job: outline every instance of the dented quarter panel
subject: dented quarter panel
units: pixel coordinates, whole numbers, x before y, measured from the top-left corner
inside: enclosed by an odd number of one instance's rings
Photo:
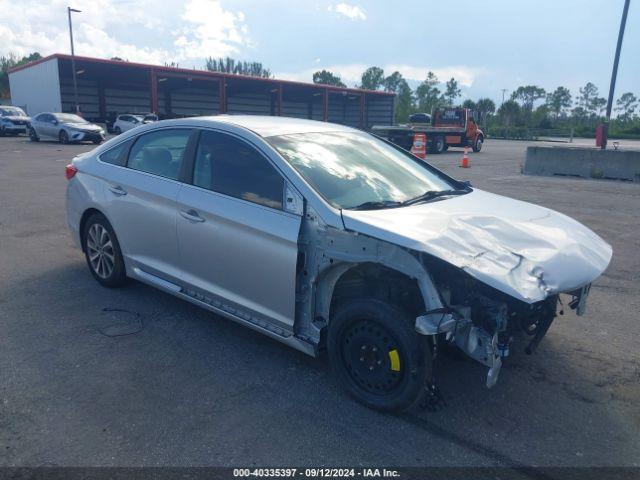
[[[430,254],[462,269],[480,281],[527,303],[537,302],[554,293],[571,291],[586,285],[603,273],[610,261],[612,254],[611,247],[591,230],[565,215],[543,207],[474,189],[471,193],[441,200],[402,208],[364,211],[343,210],[343,220],[346,228],[408,248]]]

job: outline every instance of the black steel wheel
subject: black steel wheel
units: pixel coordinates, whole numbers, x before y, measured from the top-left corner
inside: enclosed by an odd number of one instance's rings
[[[329,358],[334,372],[342,386],[358,401],[372,408],[383,411],[393,411],[409,409],[419,401],[424,391],[425,381],[431,373],[431,356],[427,338],[415,332],[414,319],[397,307],[375,299],[354,299],[341,304],[335,308],[333,317],[330,322],[327,342]]]
[[[484,140],[482,136],[478,136],[472,148],[474,152],[480,152],[482,148],[483,144],[483,140]]]
[[[443,137],[439,136],[434,139],[433,152],[437,154],[442,154],[445,150],[445,141]]]
[[[118,126],[116,126],[114,130],[114,134],[116,135],[120,135],[122,132],[121,128]]]

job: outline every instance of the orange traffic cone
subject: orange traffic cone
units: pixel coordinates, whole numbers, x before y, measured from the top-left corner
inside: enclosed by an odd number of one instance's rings
[[[415,133],[413,137],[413,143],[411,149],[411,153],[418,157],[422,159],[426,159],[426,142],[427,144],[426,134],[422,133]]]
[[[470,168],[468,152],[468,148],[466,145],[464,148],[464,154],[461,163],[460,167],[463,168]]]

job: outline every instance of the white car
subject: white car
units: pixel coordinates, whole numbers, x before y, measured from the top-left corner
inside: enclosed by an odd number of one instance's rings
[[[144,122],[144,115],[123,114],[119,115],[113,125],[113,132],[117,135],[136,127],[142,125]]]
[[[18,107],[8,106],[0,106],[0,136],[9,135],[16,135],[22,133],[26,133],[30,119],[22,109]]]

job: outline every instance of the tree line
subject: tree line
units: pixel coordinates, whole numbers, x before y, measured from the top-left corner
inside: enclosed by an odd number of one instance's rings
[[[478,112],[482,124],[491,132],[508,136],[532,136],[534,132],[553,129],[572,130],[578,135],[593,136],[596,125],[604,120],[603,116],[607,101],[600,95],[597,87],[590,81],[580,89],[575,97],[567,87],[560,86],[548,93],[544,88],[534,85],[520,86],[512,92],[511,96],[496,109],[495,103],[489,98],[467,99],[460,104],[461,91],[454,77],[442,84],[432,71],[427,72],[426,78],[413,90],[398,71],[386,76],[382,68],[373,66],[362,72],[359,88],[392,92],[396,94],[396,121],[405,123],[411,113],[419,112],[432,113],[435,108],[443,106],[463,106]],[[616,115],[610,126],[610,134],[625,137],[640,137],[640,103],[638,97],[631,92],[625,92],[616,100],[613,110]],[[343,87],[346,86],[339,76],[327,70],[320,70],[313,74],[313,82]]]
[[[407,121],[411,113],[422,112],[431,113],[434,109],[443,106],[455,106],[461,93],[458,81],[452,77],[443,84],[432,71],[428,72],[426,78],[413,90],[400,72],[396,71],[387,76],[382,68],[373,66],[368,68],[362,73],[360,83],[355,87],[370,90],[382,90],[396,94],[396,120],[400,122]],[[319,84],[325,84],[344,87],[346,86],[339,76],[327,70],[320,70],[313,74],[313,82]],[[473,104],[475,109],[485,116],[495,111],[495,104],[490,98],[482,98]]]

